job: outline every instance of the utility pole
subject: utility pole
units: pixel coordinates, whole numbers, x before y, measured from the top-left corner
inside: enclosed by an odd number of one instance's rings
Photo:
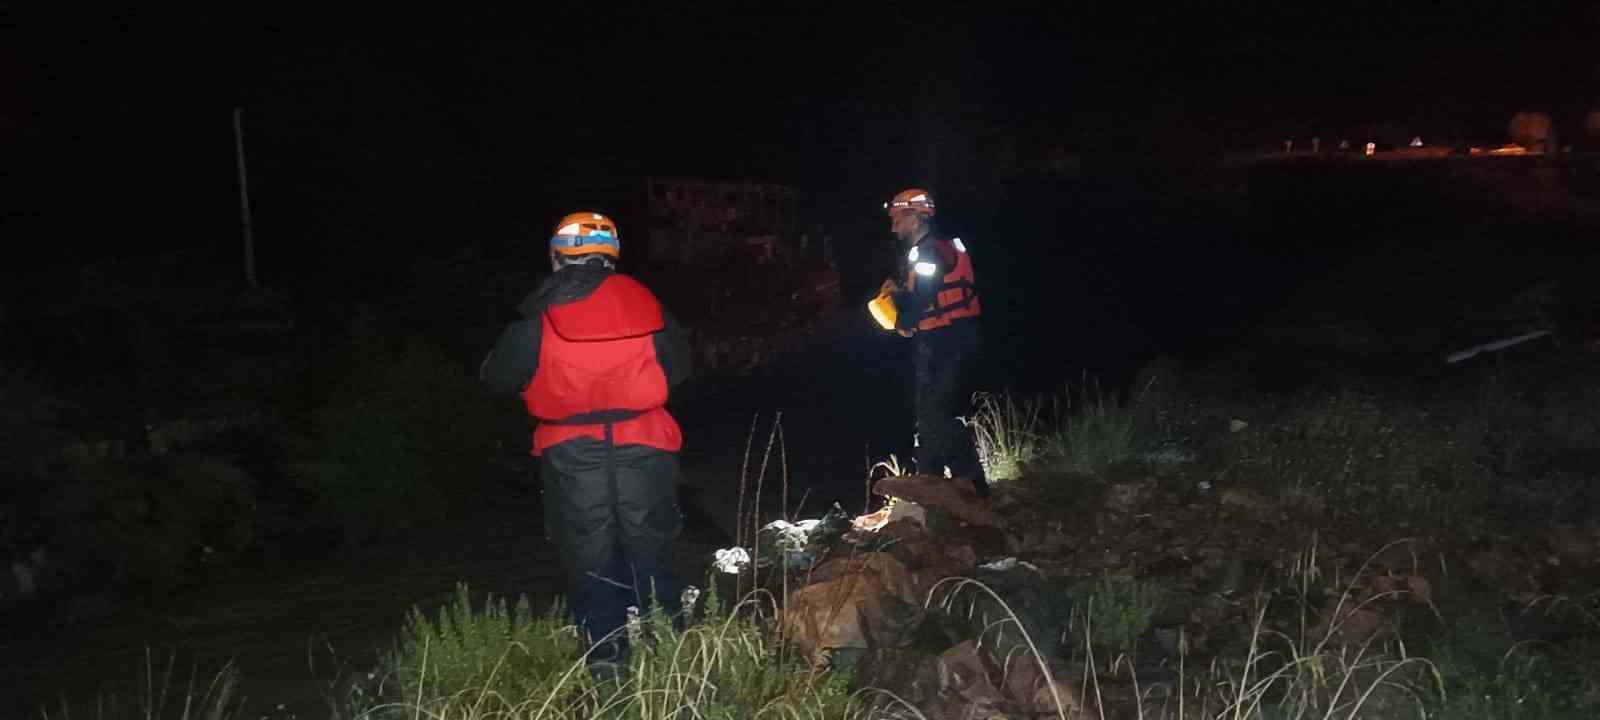
[[[247,174],[242,133],[241,108],[235,107],[233,111],[233,122],[241,208],[245,269],[248,285],[254,289],[257,285],[251,216],[249,204]]]

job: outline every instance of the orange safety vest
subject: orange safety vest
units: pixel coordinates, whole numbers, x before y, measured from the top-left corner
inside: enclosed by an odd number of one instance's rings
[[[940,285],[934,301],[924,312],[916,328],[920,331],[927,331],[947,326],[958,320],[981,316],[981,306],[976,289],[974,271],[968,254],[958,240],[954,241],[935,238],[930,238],[918,244],[913,253],[926,246],[938,254],[943,264],[951,268],[940,280]],[[928,278],[917,276],[914,260],[907,269],[907,287],[915,290],[917,282],[928,282]]]
[[[546,448],[581,436],[604,441],[609,424],[614,445],[643,445],[674,452],[682,448],[681,430],[664,406],[669,395],[665,372],[656,355],[653,334],[665,326],[660,304],[650,291],[631,277],[612,274],[586,299],[549,307],[543,312],[538,369],[522,394],[528,413],[541,420],[533,434],[533,455],[540,455]]]

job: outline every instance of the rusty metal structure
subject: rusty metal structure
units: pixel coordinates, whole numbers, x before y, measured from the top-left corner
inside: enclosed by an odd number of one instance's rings
[[[786,185],[756,181],[658,177],[645,179],[641,218],[648,254],[651,285],[689,328],[699,368],[742,371],[768,363],[777,356],[800,347],[826,313],[841,301],[839,278],[827,250],[827,239],[799,233],[796,190]]]
[[[685,178],[650,178],[646,180],[647,240],[652,260],[692,263],[731,254],[752,255],[770,261],[781,251],[780,247],[795,240],[796,218],[796,194],[793,188],[779,184],[750,181]]]

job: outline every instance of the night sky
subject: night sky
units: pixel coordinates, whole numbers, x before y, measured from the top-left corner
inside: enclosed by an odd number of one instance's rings
[[[840,215],[910,182],[960,186],[998,142],[1046,142],[1085,152],[1158,146],[1168,136],[1204,155],[1268,147],[1284,136],[1384,125],[1426,127],[1450,141],[1494,141],[1518,108],[1577,110],[1598,98],[1600,3],[1462,1],[1447,3],[1358,2],[1309,4],[1240,0],[1214,3],[1078,2],[1022,12],[987,3],[958,4],[622,3],[552,2],[501,10],[362,4],[343,10],[259,2],[250,9],[135,5],[120,10],[80,4],[0,2],[0,227],[12,267],[236,242],[239,233],[230,111],[242,106],[262,242],[335,244],[355,226],[385,235],[387,247],[432,251],[464,239],[541,234],[549,216],[609,179],[647,174],[766,178],[797,185],[813,213]]]

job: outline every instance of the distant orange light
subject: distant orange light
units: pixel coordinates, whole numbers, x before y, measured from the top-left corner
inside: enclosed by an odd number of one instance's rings
[[[1482,155],[1499,156],[1520,156],[1529,154],[1527,148],[1517,144],[1513,143],[1493,148],[1471,147],[1468,154],[1476,156]]]

